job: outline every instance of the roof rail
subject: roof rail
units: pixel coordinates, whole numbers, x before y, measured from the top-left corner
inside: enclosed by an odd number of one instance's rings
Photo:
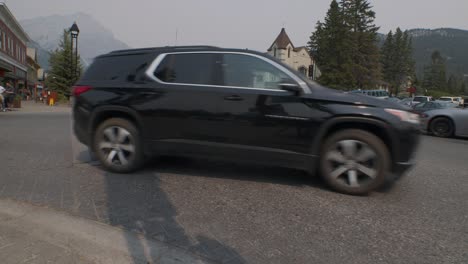
[[[136,52],[141,51],[141,52],[154,50],[156,48],[140,48],[136,49],[127,49],[117,50],[110,52],[111,54],[115,53],[132,52]]]
[[[219,47],[212,46],[206,45],[194,45],[190,46],[170,46],[156,47],[144,48],[132,49],[128,49],[118,50],[110,52],[110,54],[122,53],[129,52],[143,52],[152,51],[160,49],[173,49],[177,50],[188,49],[205,49],[209,48],[214,49],[218,49]]]
[[[199,49],[214,48],[218,49],[220,47],[205,45],[194,45],[190,46],[174,46],[170,48],[179,49]]]

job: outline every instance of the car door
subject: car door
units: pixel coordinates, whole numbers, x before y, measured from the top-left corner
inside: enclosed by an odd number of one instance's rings
[[[145,73],[152,81],[146,89],[140,92],[142,98],[141,103],[136,105],[140,113],[143,113],[144,122],[148,127],[147,136],[151,139],[156,151],[189,154],[205,142],[216,141],[217,136],[218,109],[216,91],[213,86],[219,82],[219,75],[215,74],[214,69],[216,53],[181,52],[177,53],[160,54]]]
[[[285,153],[305,154],[310,150],[316,119],[310,118],[317,115],[318,111],[308,105],[298,96],[292,92],[281,89],[279,84],[297,85],[297,80],[285,71],[279,68],[271,61],[260,56],[248,54],[225,53],[221,64],[223,79],[222,93],[219,98],[223,122],[220,126],[220,131],[228,144],[232,147],[251,151],[247,158],[259,158],[262,152],[281,156]]]

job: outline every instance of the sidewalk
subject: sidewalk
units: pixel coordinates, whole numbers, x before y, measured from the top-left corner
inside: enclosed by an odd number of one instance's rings
[[[37,112],[41,113],[48,112],[70,112],[72,108],[68,105],[63,105],[49,106],[43,103],[38,101],[37,103],[33,101],[22,101],[21,104],[21,108],[12,108],[12,112],[24,112],[28,113]]]
[[[10,200],[0,200],[0,255],[1,263],[113,263],[209,263],[202,258],[182,249],[170,246],[161,242],[146,239],[136,234],[114,227],[89,220],[71,216],[67,214]]]

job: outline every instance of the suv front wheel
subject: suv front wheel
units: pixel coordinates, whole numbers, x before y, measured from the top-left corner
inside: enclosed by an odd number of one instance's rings
[[[104,167],[110,171],[120,173],[125,173],[134,171],[142,165],[143,159],[141,140],[139,136],[138,130],[129,120],[118,118],[111,118],[99,125],[94,135],[93,145],[93,149],[97,157]]]
[[[320,165],[322,176],[329,186],[338,191],[344,193],[358,195],[366,194],[380,187],[386,182],[385,178],[390,166],[390,157],[388,149],[381,139],[371,133],[362,130],[352,129],[347,129],[336,133],[327,138],[321,152]]]

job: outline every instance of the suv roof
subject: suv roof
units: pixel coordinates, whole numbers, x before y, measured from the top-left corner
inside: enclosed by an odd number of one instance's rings
[[[255,54],[265,56],[271,58],[269,59],[278,60],[267,53],[264,53],[253,50],[247,49],[223,48],[215,46],[203,45],[192,45],[190,46],[173,46],[155,47],[132,49],[117,50],[109,53],[98,56],[96,58],[110,57],[114,56],[133,55],[145,54],[156,53],[176,52],[193,51],[193,52],[200,51],[212,51],[235,52],[239,52]]]
[[[131,53],[152,52],[156,52],[164,50],[165,51],[169,50],[173,50],[175,51],[187,49],[192,50],[198,50],[211,49],[209,50],[216,49],[220,49],[219,47],[204,45],[195,45],[191,46],[175,46],[155,47],[144,48],[132,49],[126,49],[113,51],[107,54],[112,54]]]

